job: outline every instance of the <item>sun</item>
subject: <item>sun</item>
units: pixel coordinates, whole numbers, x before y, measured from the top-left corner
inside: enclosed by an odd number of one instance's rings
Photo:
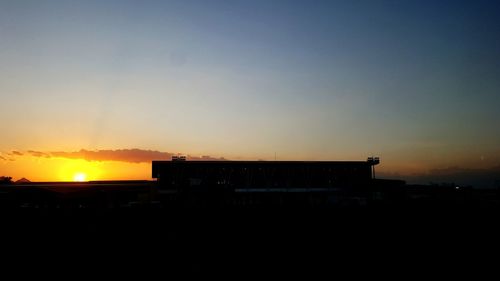
[[[92,181],[100,178],[102,171],[102,163],[98,162],[91,162],[81,159],[63,159],[59,168],[58,172],[60,181],[69,182],[83,182]]]
[[[86,181],[87,175],[85,173],[79,172],[74,174],[73,181],[78,182],[82,182]]]

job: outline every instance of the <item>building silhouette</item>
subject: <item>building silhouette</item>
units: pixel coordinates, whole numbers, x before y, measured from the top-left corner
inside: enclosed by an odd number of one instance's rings
[[[373,198],[376,191],[388,187],[404,185],[403,181],[374,180],[374,166],[380,162],[378,157],[371,157],[364,161],[187,161],[182,157],[176,157],[169,161],[152,161],[152,177],[156,179],[161,201],[175,202],[183,206],[194,207],[226,206],[307,207],[349,205],[365,205]]]
[[[152,161],[152,177],[157,179],[161,189],[202,188],[256,189],[279,190],[301,189],[305,190],[322,188],[349,187],[371,184],[374,174],[373,166],[379,163],[379,158],[370,158],[366,161],[186,161],[182,158],[173,158],[173,161]]]

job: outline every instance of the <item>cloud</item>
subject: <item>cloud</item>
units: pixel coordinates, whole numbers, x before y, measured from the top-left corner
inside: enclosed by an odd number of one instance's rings
[[[426,173],[419,174],[405,175],[394,174],[388,173],[380,174],[381,177],[388,178],[394,178],[406,180],[410,184],[414,183],[419,184],[444,184],[442,183],[450,184],[452,183],[461,186],[472,186],[478,188],[495,188],[500,187],[500,166],[490,167],[492,168],[478,169],[456,167],[450,167],[442,169],[433,169]]]
[[[149,150],[135,149],[104,150],[87,150],[83,149],[75,152],[50,152],[51,157],[57,157],[73,159],[82,159],[90,161],[116,161],[137,163],[146,162],[150,162],[153,160],[168,160],[172,158],[172,153]]]
[[[42,157],[49,158],[52,156],[49,154],[44,152],[29,150],[26,152],[35,157]]]
[[[199,157],[197,156],[187,155],[187,160],[192,161],[221,161],[228,160],[224,158],[225,157],[216,158],[209,156],[203,156]]]
[[[18,151],[12,151],[11,153],[12,155],[21,156],[24,154]]]
[[[7,161],[15,161],[15,158],[11,157],[12,155],[13,157],[13,154],[4,152],[0,152],[0,160]]]
[[[146,163],[155,160],[171,160],[172,156],[177,154],[152,150],[134,149],[103,150],[90,150],[82,149],[79,151],[68,152],[62,151],[52,152],[28,151],[29,154],[36,157],[44,157],[46,158],[55,157],[73,159],[83,159],[89,161],[115,161],[135,163]],[[202,157],[188,155],[187,159],[192,161],[207,160],[224,160],[224,158],[216,158],[209,156],[200,156]]]
[[[478,187],[498,187],[500,184],[500,166],[487,169],[471,169],[456,167],[452,167],[444,169],[436,169],[430,171],[430,177],[436,179],[443,179],[448,182],[453,182],[457,183],[461,185],[470,185]]]

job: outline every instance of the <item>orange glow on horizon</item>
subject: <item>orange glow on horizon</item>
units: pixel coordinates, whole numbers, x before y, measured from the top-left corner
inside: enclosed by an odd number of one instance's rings
[[[89,161],[81,159],[72,159],[53,157],[49,158],[24,155],[25,156],[17,156],[14,161],[0,161],[0,169],[3,174],[10,176],[15,180],[23,178],[36,182],[51,181],[73,182],[78,181],[113,180],[151,180],[151,163],[136,163],[113,161]]]
[[[12,177],[14,181],[23,178],[25,178],[33,182],[58,181],[64,182],[87,181],[114,180],[151,180],[151,162],[132,162],[104,160],[102,161],[92,161],[81,159],[73,159],[60,157],[46,156],[34,156],[24,152],[16,154],[2,154],[5,159],[0,159],[0,176],[8,176]],[[429,163],[429,160],[421,158],[415,158],[411,161],[404,161],[393,155],[388,155],[384,158],[382,154],[382,163],[375,168],[377,174],[388,178],[421,175],[428,174],[431,169],[440,169],[451,167],[453,163],[459,162],[458,160],[443,162]],[[472,166],[464,166],[463,168],[472,167],[476,169],[488,169],[495,166],[495,157],[488,161],[480,159],[475,161],[470,157],[463,156],[459,160],[464,163],[468,163]],[[360,159],[360,156],[346,155],[348,156],[336,156],[335,159],[325,157],[318,157],[314,160]],[[293,160],[302,160],[298,157],[294,158],[283,155],[280,159]],[[409,159],[412,155],[405,154],[405,159]],[[251,157],[245,158],[251,160]]]

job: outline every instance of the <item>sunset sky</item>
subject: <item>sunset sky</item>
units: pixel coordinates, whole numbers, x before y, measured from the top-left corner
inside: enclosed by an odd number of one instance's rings
[[[85,180],[112,179],[150,179],[152,159],[168,159],[174,154],[232,159],[295,160],[363,160],[372,155],[381,157],[381,173],[407,175],[452,167],[489,169],[500,166],[500,2],[494,1],[146,1],[50,1],[0,0],[0,175],[40,181],[81,179],[78,175],[85,174]]]

